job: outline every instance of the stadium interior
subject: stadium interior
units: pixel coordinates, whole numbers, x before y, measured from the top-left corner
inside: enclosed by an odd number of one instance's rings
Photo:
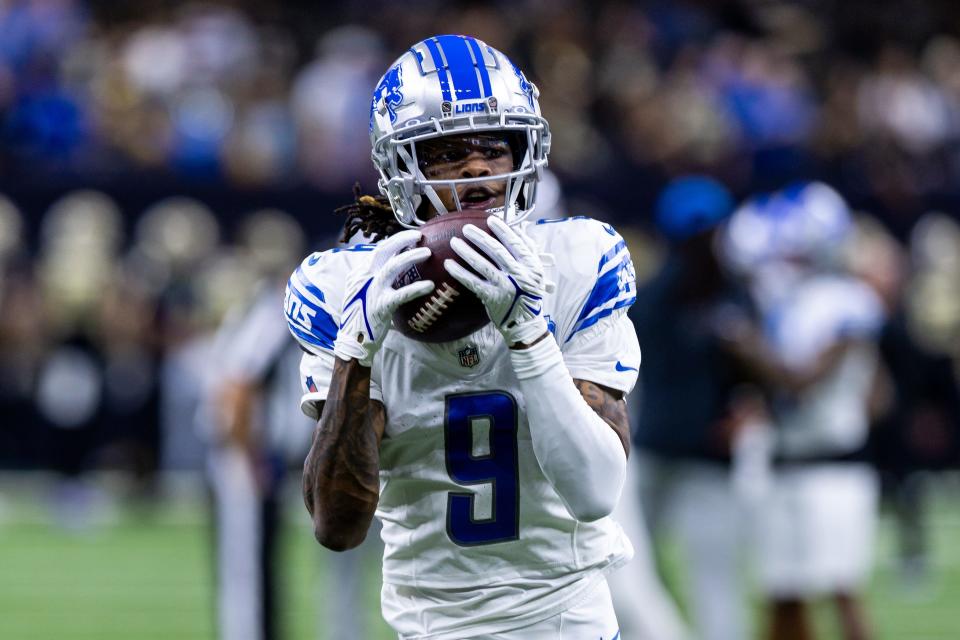
[[[227,415],[298,366],[280,351],[249,389],[225,379],[240,364],[217,364],[234,347],[227,329],[269,289],[282,323],[282,283],[306,254],[335,246],[346,218],[334,210],[378,189],[369,136],[371,92],[386,67],[411,44],[433,33],[469,34],[510,55],[535,85],[554,139],[535,217],[586,215],[614,225],[628,243],[641,287],[658,273],[673,249],[655,215],[665,186],[681,176],[710,176],[729,190],[737,207],[800,183],[825,182],[848,204],[854,230],[835,256],[845,273],[875,290],[908,353],[892,348],[866,455],[881,479],[880,521],[864,598],[875,637],[884,640],[960,639],[960,137],[960,3],[945,0],[588,0],[275,2],[264,0],[0,0],[0,638],[19,640],[209,639],[226,637],[217,567],[225,552],[214,533],[221,488],[214,478],[235,463],[216,454],[222,438],[256,441],[257,426]],[[299,410],[296,379],[280,409],[264,394],[262,414],[286,423],[252,482],[277,479],[277,583],[266,583],[276,601],[278,639],[395,638],[380,616],[380,553],[375,534],[347,561],[314,543],[298,480],[313,425]],[[696,626],[683,546],[667,535],[654,545],[657,568],[685,620]],[[746,541],[736,578],[750,638],[764,637],[766,613]],[[821,638],[841,638],[840,624],[827,606],[817,606],[815,624]]]

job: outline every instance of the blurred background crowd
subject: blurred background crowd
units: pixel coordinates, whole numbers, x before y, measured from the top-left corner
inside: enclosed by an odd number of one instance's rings
[[[158,470],[201,470],[214,436],[195,417],[225,381],[211,364],[214,353],[231,350],[217,334],[230,310],[252,306],[264,290],[273,291],[306,251],[331,247],[342,225],[332,209],[350,201],[353,184],[376,191],[367,129],[371,91],[384,69],[411,43],[433,33],[471,33],[510,55],[541,90],[541,105],[555,135],[549,163],[563,190],[560,213],[585,214],[613,222],[630,242],[640,281],[655,274],[668,250],[655,229],[656,198],[672,178],[690,173],[711,174],[740,202],[799,180],[821,180],[836,189],[857,213],[859,233],[846,267],[879,292],[889,317],[885,355],[896,379],[888,391],[890,403],[909,398],[873,431],[872,461],[887,473],[909,521],[914,498],[902,499],[903,480],[915,471],[960,467],[956,377],[960,351],[960,6],[948,0],[768,0],[605,2],[525,0],[508,2],[346,1],[320,7],[317,3],[246,0],[199,2],[72,0],[0,0],[0,470],[54,470],[66,479],[54,500],[64,524],[81,526],[92,496],[76,478],[93,469],[122,471],[134,496],[153,496]],[[923,556],[922,527],[913,515],[905,556]]]
[[[78,185],[98,185],[115,197],[128,221],[169,190],[199,195],[228,223],[252,202],[279,202],[316,229],[335,226],[325,215],[355,181],[374,188],[366,135],[370,89],[391,60],[423,34],[468,32],[507,52],[537,82],[556,137],[551,163],[569,191],[606,216],[632,221],[641,218],[667,175],[699,168],[721,176],[740,196],[799,175],[816,175],[839,187],[856,208],[867,208],[903,236],[924,211],[956,204],[960,121],[960,10],[948,0],[836,1],[614,2],[340,2],[318,11],[312,3],[245,0],[209,3],[143,1],[123,4],[93,0],[7,0],[0,5],[0,163],[4,187],[35,221],[55,197]]]

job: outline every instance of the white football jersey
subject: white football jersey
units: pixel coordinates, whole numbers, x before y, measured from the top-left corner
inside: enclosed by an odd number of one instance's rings
[[[808,388],[778,412],[778,452],[788,457],[799,457],[843,454],[858,450],[866,441],[869,426],[868,397],[877,365],[877,356],[874,342],[885,316],[881,302],[870,287],[856,278],[837,275],[816,275],[802,281],[768,313],[767,324],[775,350],[788,367],[801,371],[812,366],[827,349],[843,340],[853,340],[857,343],[848,350],[836,368],[824,379]]]
[[[383,524],[383,614],[403,638],[462,638],[465,634],[494,633],[547,618],[574,604],[606,571],[632,556],[631,545],[612,518],[586,523],[575,521],[541,470],[533,450],[524,401],[510,363],[507,346],[494,326],[489,324],[467,337],[451,343],[431,344],[418,342],[391,331],[372,367],[371,397],[385,403],[387,422],[381,449],[380,498],[377,513]],[[635,384],[641,357],[635,331],[625,312],[635,299],[635,272],[625,242],[611,226],[580,217],[524,223],[525,230],[544,254],[555,256],[546,276],[558,286],[543,301],[544,314],[573,378],[591,381],[628,393]],[[316,418],[315,402],[326,399],[333,363],[332,349],[347,272],[369,261],[371,244],[309,255],[290,279],[285,307],[291,331],[309,352],[302,360],[303,411]]]

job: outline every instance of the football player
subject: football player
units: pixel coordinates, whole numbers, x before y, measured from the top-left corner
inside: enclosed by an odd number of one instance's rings
[[[764,333],[744,332],[737,340],[741,356],[766,380],[771,392],[775,436],[772,487],[760,516],[758,545],[760,582],[771,607],[769,638],[776,640],[809,640],[814,635],[806,604],[815,597],[830,596],[838,610],[844,639],[862,640],[870,636],[859,595],[871,565],[878,496],[877,478],[865,456],[871,400],[879,374],[876,339],[884,319],[883,305],[873,290],[865,283],[842,271],[842,252],[853,225],[845,201],[824,183],[797,183],[773,195],[755,199],[739,209],[731,219],[725,235],[726,252],[735,264],[749,271],[756,300],[764,317]]]
[[[604,575],[631,557],[631,545],[609,514],[619,499],[630,441],[624,397],[636,382],[640,356],[636,335],[625,313],[636,297],[633,265],[623,239],[611,226],[588,218],[531,219],[550,146],[549,125],[540,112],[537,89],[505,55],[470,36],[442,35],[416,43],[391,66],[373,92],[370,131],[383,197],[359,197],[344,233],[361,232],[379,242],[310,255],[291,276],[285,308],[290,328],[306,352],[302,360],[303,410],[319,421],[304,469],[304,498],[320,544],[339,551],[361,543],[375,513],[384,525],[382,613],[401,638],[617,639],[620,635]],[[488,210],[490,234],[470,224],[462,232],[481,252],[456,237],[449,244],[464,262],[445,261],[446,270],[484,303],[490,323],[460,340],[435,344],[418,342],[391,330],[391,317],[400,304],[432,292],[433,281],[418,281],[393,289],[397,276],[429,256],[417,227],[433,216]]]
[[[638,503],[653,540],[669,539],[683,555],[683,583],[687,585],[688,607],[698,640],[741,640],[748,635],[740,573],[745,502],[737,484],[744,441],[757,419],[750,407],[750,381],[724,349],[725,326],[734,318],[754,316],[745,287],[723,272],[713,249],[720,225],[733,213],[734,200],[724,185],[706,176],[688,175],[671,180],[657,200],[655,222],[668,250],[662,267],[638,290],[638,303],[629,311],[645,350],[645,371],[639,391],[641,402],[633,433],[639,490]]]

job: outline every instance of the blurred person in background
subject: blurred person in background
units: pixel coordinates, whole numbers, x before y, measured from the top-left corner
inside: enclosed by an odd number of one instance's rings
[[[748,293],[722,269],[713,250],[717,227],[733,212],[733,197],[720,182],[703,176],[686,176],[670,181],[657,200],[655,219],[659,230],[670,246],[662,268],[638,292],[638,299],[630,314],[643,347],[643,368],[640,378],[639,410],[634,427],[640,506],[653,540],[676,540],[682,555],[695,638],[706,640],[736,640],[748,637],[738,551],[745,539],[743,504],[736,492],[732,467],[738,440],[759,419],[747,387],[749,379],[728,351],[722,334],[731,318],[751,318],[754,314]]]
[[[829,597],[836,607],[845,640],[863,640],[872,637],[860,597],[873,560],[873,542],[878,513],[878,482],[865,452],[871,416],[881,373],[876,343],[885,318],[884,305],[870,286],[846,272],[841,258],[853,224],[846,204],[837,192],[823,183],[795,183],[774,194],[756,197],[741,207],[729,221],[724,238],[726,254],[734,265],[748,270],[752,292],[763,317],[760,326],[743,323],[730,334],[729,345],[763,382],[770,400],[775,431],[772,483],[758,521],[757,558],[760,584],[769,606],[768,637],[772,640],[809,640],[815,636],[808,606],[817,597]]]
[[[209,405],[204,415],[212,428],[207,466],[214,500],[216,543],[216,575],[219,633],[224,640],[274,640],[284,636],[278,611],[282,599],[278,545],[282,513],[281,492],[288,464],[301,460],[309,446],[311,423],[296,411],[300,388],[298,369],[300,353],[295,341],[290,340],[283,317],[276,310],[283,291],[284,277],[303,250],[304,238],[298,224],[282,211],[266,210],[252,213],[241,226],[241,245],[250,280],[233,285],[237,299],[217,332],[207,370],[206,394]]]
[[[643,515],[639,482],[640,464],[634,460],[629,461],[623,491],[612,516],[619,523],[630,540],[634,549],[634,557],[620,569],[611,573],[607,579],[610,586],[614,605],[623,636],[640,640],[674,640],[690,638],[689,631],[676,603],[665,587],[658,573],[651,538]],[[630,403],[631,417],[636,415],[636,401]]]
[[[303,242],[297,224],[278,212],[261,212],[246,219],[239,247],[221,243],[221,229],[211,210],[201,202],[185,197],[169,197],[149,207],[138,223],[133,257],[160,297],[164,353],[161,416],[163,436],[162,463],[166,470],[205,468],[211,491],[214,531],[215,610],[219,636],[230,640],[279,638],[276,570],[283,565],[276,558],[280,490],[290,448],[298,450],[296,442],[272,424],[295,426],[295,416],[284,415],[287,388],[297,390],[298,380],[283,377],[281,364],[290,344],[281,318],[272,312],[281,294],[276,287],[277,271],[286,271],[289,251],[297,252]],[[276,318],[282,332],[271,332]]]
[[[627,476],[620,500],[613,514],[614,519],[622,526],[634,548],[634,558],[620,569],[609,574],[608,578],[616,612],[623,636],[640,640],[679,640],[687,637],[687,631],[678,609],[661,582],[654,563],[649,539],[640,510],[636,463],[628,462]],[[567,215],[568,208],[565,202],[562,187],[555,173],[546,169],[539,187],[537,213],[544,218],[559,218]],[[641,242],[634,243],[630,228],[621,230],[631,254],[640,256],[646,252],[633,251]]]
[[[284,523],[283,494],[288,467],[300,465],[309,447],[313,424],[298,410],[298,399],[307,390],[298,372],[302,351],[290,336],[277,304],[282,298],[286,276],[304,248],[303,230],[288,214],[275,210],[261,210],[248,215],[239,228],[239,252],[215,270],[206,289],[224,287],[233,292],[230,307],[209,346],[198,424],[209,447],[206,467],[212,489],[216,551],[217,620],[220,637],[226,640],[264,640],[288,637],[283,625],[283,566],[280,543]],[[323,603],[316,621],[333,637],[368,637],[365,620],[369,604],[363,581],[362,561],[380,548],[373,539],[358,550],[330,557],[326,583],[321,590]]]

